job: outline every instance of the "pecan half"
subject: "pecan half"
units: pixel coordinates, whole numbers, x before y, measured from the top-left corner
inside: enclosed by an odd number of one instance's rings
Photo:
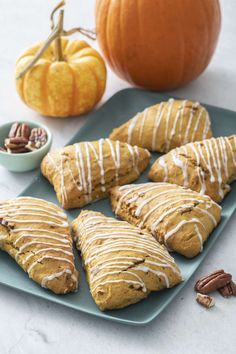
[[[7,138],[5,140],[5,147],[8,153],[19,153],[26,152],[28,151],[26,147],[27,144],[29,139],[30,133],[30,128],[27,124],[15,123],[14,123],[11,128]]]
[[[232,275],[228,273],[225,273],[223,269],[214,272],[198,280],[195,285],[195,290],[200,293],[205,294],[207,294],[225,286],[227,284],[232,280]]]
[[[232,280],[231,282],[222,287],[218,289],[219,293],[224,297],[227,297],[236,296],[236,285]]]
[[[12,126],[9,133],[8,138],[14,138],[19,137],[24,138],[28,141],[30,134],[30,128],[27,124],[23,123],[23,124],[17,122],[12,125]]]
[[[28,144],[27,144],[26,148],[31,151],[41,148],[42,146],[46,144],[47,140],[47,135],[46,131],[42,128],[33,128],[30,135]]]
[[[210,296],[205,294],[197,293],[196,300],[199,304],[207,308],[210,308],[214,306],[215,304],[214,298]]]

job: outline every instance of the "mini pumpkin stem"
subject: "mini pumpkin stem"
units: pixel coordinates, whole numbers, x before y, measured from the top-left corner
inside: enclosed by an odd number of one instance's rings
[[[64,14],[64,10],[61,10],[59,16],[59,20],[57,26],[57,31],[58,35],[55,40],[55,60],[58,61],[64,61],[63,56],[61,44],[61,36],[63,32],[63,26]]]
[[[51,13],[50,18],[51,26],[51,30],[54,30],[55,26],[54,21],[54,16],[57,11],[57,10],[66,5],[66,4],[65,0],[62,0],[53,10]]]
[[[30,61],[23,70],[15,79],[19,79],[23,77],[37,62],[53,41],[55,41],[55,61],[63,61],[63,54],[61,44],[61,36],[68,36],[76,32],[78,32],[87,37],[93,40],[97,39],[96,38],[96,33],[93,31],[81,28],[81,27],[76,28],[66,31],[63,29],[64,15],[64,10],[60,10],[58,22],[55,27],[54,20],[54,15],[59,9],[65,5],[65,1],[63,0],[55,7],[50,16],[51,26],[52,31],[48,38],[43,44],[35,55],[31,62]]]

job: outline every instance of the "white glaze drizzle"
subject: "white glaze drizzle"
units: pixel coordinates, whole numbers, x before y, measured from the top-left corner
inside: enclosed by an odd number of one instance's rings
[[[195,145],[196,144],[192,144],[194,143],[188,145],[190,149],[192,149],[193,152],[196,159],[197,164],[196,169],[197,169],[198,177],[200,184],[200,188],[201,186],[199,193],[203,195],[205,194],[206,189],[206,185],[204,177],[204,173],[200,168],[200,157]]]
[[[139,161],[139,149],[136,145],[132,148],[134,149],[135,163],[134,168],[138,176],[139,174],[140,176],[140,172],[138,167]]]
[[[230,166],[236,167],[235,151],[231,142],[228,137],[220,137],[218,138],[213,138],[205,140],[201,142],[190,143],[184,146],[174,149],[168,154],[158,159],[158,163],[164,171],[164,181],[168,181],[169,177],[167,165],[167,156],[171,156],[171,160],[173,161],[174,165],[181,168],[185,188],[190,186],[188,175],[188,168],[181,161],[180,157],[182,153],[188,156],[189,150],[192,150],[197,164],[196,169],[200,186],[199,194],[203,194],[207,192],[206,175],[205,177],[204,167],[209,171],[209,179],[210,183],[218,183],[218,194],[222,199],[224,196],[224,187],[227,183],[227,180],[232,178],[232,175],[236,177],[236,171],[229,170]],[[235,141],[235,136],[233,136],[231,140]]]
[[[120,141],[113,141],[109,139],[102,139],[92,142],[86,142],[78,143],[73,145],[74,151],[74,155],[71,159],[69,158],[63,157],[63,153],[59,154],[60,160],[59,168],[54,160],[49,155],[49,159],[58,173],[60,180],[60,184],[62,203],[65,206],[68,197],[66,188],[73,186],[79,191],[79,198],[82,194],[84,198],[84,203],[87,204],[93,200],[93,183],[94,179],[93,172],[97,162],[100,172],[100,188],[103,193],[107,191],[106,184],[106,161],[112,159],[114,163],[114,167],[115,183],[112,185],[116,185],[120,184],[119,177],[122,158],[121,154],[126,147],[121,145]],[[138,176],[140,175],[139,166],[139,148],[136,146],[130,146],[128,143],[126,146],[130,153],[132,160],[133,167]],[[108,152],[106,154],[107,144],[109,148]],[[145,152],[150,155],[147,149]],[[72,192],[70,187],[70,194],[74,193]],[[109,154],[109,149],[111,153],[111,157]]]
[[[85,142],[84,144],[85,146],[86,157],[87,173],[87,182],[86,182],[88,185],[88,201],[90,202],[92,199],[92,175],[91,162],[90,158],[89,147],[88,143]]]
[[[184,183],[183,182],[184,187],[187,187],[188,185],[188,175],[187,166],[186,162],[181,159],[178,155],[179,150],[178,148],[171,151],[172,157],[174,164],[182,170],[183,179]],[[167,179],[166,177],[165,179]],[[166,175],[166,172],[165,173]]]
[[[119,188],[119,191],[124,191],[125,189],[125,192],[120,198],[117,204],[117,206],[115,210],[116,215],[117,214],[123,200],[131,193],[135,190],[136,191],[140,189],[143,189],[143,187],[147,187],[152,186],[155,184],[153,183],[144,183],[146,184],[132,185],[126,185]]]
[[[233,162],[234,167],[236,167],[236,153],[234,153],[233,149],[228,137],[226,137],[225,140],[230,150],[232,162]],[[236,136],[233,136],[234,140],[235,150],[236,152]]]
[[[185,144],[190,141],[191,141],[191,138],[189,137],[191,128],[193,122],[194,114],[194,108],[196,108],[200,105],[198,104],[200,103],[196,102],[192,104],[190,109],[189,112],[188,122],[184,137],[184,139],[183,143]]]
[[[156,138],[158,129],[162,119],[162,115],[164,114],[163,104],[164,105],[162,101],[158,106],[157,112],[155,117],[153,130],[152,141],[152,150],[155,150]]]
[[[78,234],[77,245],[80,249],[84,260],[84,264],[89,267],[90,277],[90,288],[93,293],[100,287],[106,284],[113,283],[117,283],[121,282],[131,284],[140,288],[146,293],[146,287],[144,282],[141,277],[140,273],[150,271],[163,281],[166,287],[171,286],[168,277],[162,269],[166,267],[175,273],[180,274],[178,269],[175,265],[173,258],[149,235],[140,231],[134,227],[125,222],[120,222],[113,219],[98,215],[89,216],[89,212],[85,219],[78,223]],[[142,266],[134,264],[137,262],[142,262]],[[120,252],[127,252],[123,256],[120,255]],[[130,255],[135,252],[135,257]],[[151,260],[146,258],[148,254]],[[126,256],[128,251],[131,254]],[[119,252],[118,257],[115,253]],[[141,257],[145,254],[145,258]],[[109,225],[107,228],[107,222]],[[122,276],[122,278],[116,278]]]
[[[48,153],[47,157],[51,162],[59,174],[60,178],[60,186],[62,202],[64,204],[67,199],[68,199],[67,195],[67,191],[65,187],[64,178],[63,161],[63,157],[61,154],[60,157],[59,168],[50,153]]]
[[[9,228],[9,233],[14,237],[13,246],[18,249],[14,256],[15,259],[24,265],[28,263],[26,270],[30,276],[32,269],[38,264],[46,259],[53,259],[59,261],[70,263],[75,271],[73,260],[72,245],[68,235],[65,230],[65,228],[69,228],[66,215],[56,206],[51,203],[35,198],[26,197],[23,197],[4,203],[0,205],[0,213],[2,220],[2,224],[7,226],[8,223],[25,224],[25,225],[32,224],[32,227],[19,227],[15,224],[13,229]],[[56,227],[57,231],[49,230],[47,224],[51,227]],[[65,257],[54,257],[53,253],[61,254]],[[31,240],[28,242],[24,242],[27,237]],[[23,242],[19,247],[16,245],[22,241]],[[47,276],[48,280],[47,281],[51,280],[51,276]],[[40,224],[40,228],[34,227],[38,224]],[[41,253],[43,254],[41,258],[37,257]],[[38,216],[42,218],[40,219],[34,218]],[[33,245],[33,249],[27,249]],[[23,220],[27,215],[29,218]],[[41,285],[45,283],[43,279]],[[19,219],[15,219],[18,215]],[[31,210],[31,213],[27,212]]]
[[[202,140],[206,139],[208,131],[209,131],[211,125],[209,115],[207,111],[205,109],[205,127],[204,125]]]
[[[118,186],[119,178],[120,160],[120,142],[118,141],[115,142],[115,149],[110,139],[106,139],[106,140],[109,145],[111,153],[115,167],[115,173],[116,183]],[[131,146],[129,145],[128,145],[129,147]]]
[[[180,107],[181,111],[180,121],[179,128],[179,132],[180,136],[182,136],[183,130],[184,115],[184,111],[187,103],[189,101],[185,100],[184,100],[181,109]]]
[[[170,146],[172,139],[176,132],[177,123],[179,122],[180,114],[181,110],[180,112],[180,106],[179,109],[178,109],[173,122],[173,126],[170,132],[170,138],[169,136],[170,141],[169,142],[169,146]]]
[[[66,214],[54,204],[48,201],[47,201],[45,206],[45,202],[46,201],[31,197],[17,197],[17,199],[7,201],[0,205],[0,209],[6,209],[6,207],[14,207],[20,206],[22,211],[23,210],[28,211],[32,210],[35,211],[47,211],[47,214],[50,214],[55,216],[55,214],[60,216],[62,218],[67,219]],[[36,206],[34,203],[35,201],[37,204]]]
[[[176,132],[177,123],[180,122],[179,127],[179,135],[182,136],[182,145],[195,140],[194,139],[200,123],[203,127],[200,139],[205,139],[210,128],[210,122],[209,115],[205,109],[205,108],[200,106],[199,102],[193,102],[186,100],[181,101],[181,105],[176,111],[175,115],[173,115],[173,108],[176,101],[172,97],[166,102],[161,102],[161,103],[146,109],[142,113],[137,113],[135,117],[129,121],[127,132],[127,142],[132,144],[132,138],[135,128],[138,132],[138,140],[141,145],[142,141],[142,137],[150,108],[152,110],[156,109],[156,113],[153,122],[153,131],[152,136],[151,149],[155,152],[158,133],[160,125],[163,121],[165,125],[165,130],[164,134],[165,140],[165,150],[169,150],[172,140],[172,139]],[[189,111],[189,115],[186,129],[183,134],[183,124],[185,117],[186,107]],[[197,107],[198,113],[194,114]],[[191,134],[190,133],[193,125],[193,130]],[[188,101],[191,106],[187,106]],[[173,125],[170,123],[173,122]]]
[[[49,221],[47,219],[47,221],[39,219],[32,219],[26,220],[20,219],[16,219],[9,217],[6,216],[4,219],[6,222],[20,223],[27,224],[27,223],[34,224],[41,224],[42,222],[46,224],[58,227],[67,228],[69,226],[68,223],[69,222],[62,221],[61,224],[55,222]],[[20,215],[19,213],[18,215]]]
[[[190,139],[191,142],[194,141],[195,136],[199,126],[203,112],[205,111],[203,107],[201,107],[201,110],[200,108],[199,113],[196,120],[193,130],[192,135]]]
[[[105,180],[105,174],[103,162],[103,145],[104,139],[100,139],[98,142],[99,148],[99,161],[100,167],[101,183],[101,189],[104,193],[106,191]]]
[[[139,141],[141,144],[142,140],[143,132],[145,123],[147,118],[148,113],[148,109],[147,108],[143,111],[141,121],[141,124],[139,132]]]
[[[31,237],[29,238],[44,239],[49,239],[62,242],[63,243],[70,243],[70,241],[62,238],[64,236],[60,233],[54,232],[47,230],[47,235],[41,235],[45,233],[45,229],[31,228],[18,228],[15,230],[11,230],[12,233],[21,233],[21,236],[17,238],[15,242],[14,241],[14,246],[16,246],[18,242],[19,242],[23,239],[21,238],[26,238]],[[56,237],[51,235],[56,235],[61,237]],[[29,232],[31,233],[26,233]]]
[[[100,170],[100,175],[101,191],[106,192],[105,170],[104,163],[104,144],[108,144],[111,152],[111,156],[114,162],[116,183],[117,185],[119,182],[119,172],[121,161],[121,149],[119,141],[113,141],[109,139],[99,139],[98,142],[98,152],[97,152],[93,142],[87,142],[79,143],[74,145],[76,150],[76,162],[78,173],[79,178],[81,186],[80,190],[84,190],[86,204],[92,200],[92,192],[93,184],[92,173],[93,169],[92,168],[91,155],[90,150],[93,153]],[[137,171],[138,155],[135,159],[135,153],[138,154],[138,148],[133,147],[127,144],[128,149],[132,155],[133,166]],[[86,158],[83,161],[82,146],[84,146]],[[84,161],[86,161],[86,171],[85,169],[85,165]]]
[[[25,258],[23,262],[21,263],[23,264],[27,263],[30,259],[36,255],[38,255],[40,253],[48,252],[50,251],[58,253],[64,253],[62,254],[67,255],[73,257],[73,253],[71,252],[69,252],[60,248],[50,247],[45,247],[47,248],[43,248],[38,250],[31,254],[26,257]]]
[[[82,153],[82,147],[80,143],[76,144],[75,145],[76,157],[77,157],[76,161],[78,172],[79,178],[81,185],[83,192],[84,190],[84,194],[85,202],[87,203],[89,202],[89,198],[87,194],[88,192],[88,186],[86,178],[85,170],[84,161]]]
[[[126,133],[128,133],[127,142],[129,145],[132,141],[132,134],[137,122],[140,115],[140,113],[136,113],[138,114],[132,119],[131,120],[128,128],[128,132]]]
[[[168,137],[170,128],[169,130],[169,123],[171,115],[175,100],[172,98],[171,97],[168,101],[168,109],[166,119],[165,137],[166,147],[167,151],[169,148],[170,142],[171,142],[169,138]]]
[[[191,190],[183,188],[179,186],[173,185],[166,183],[148,183],[147,185],[143,184],[132,186],[133,185],[124,186],[119,188],[120,193],[115,211],[117,215],[122,216],[120,213],[120,208],[123,201],[126,204],[128,208],[132,208],[135,216],[139,218],[139,228],[150,226],[152,233],[157,236],[159,225],[162,221],[172,219],[175,217],[175,212],[193,207],[201,213],[211,221],[214,228],[217,224],[217,221],[211,211],[207,210],[214,206],[220,208],[218,205],[207,196],[202,196]],[[199,248],[202,250],[203,236],[196,224],[200,224],[206,236],[208,232],[200,219],[196,218],[189,220],[181,219],[180,223],[170,222],[171,228],[168,228],[163,240],[167,247],[169,238],[176,234],[185,224],[194,223],[194,228],[200,244]],[[144,206],[148,206],[148,210],[144,210]],[[130,194],[134,195],[130,199]],[[148,222],[150,217],[153,218]]]
[[[183,220],[176,225],[176,227],[166,233],[164,237],[164,243],[167,244],[168,239],[178,232],[185,225],[193,223],[196,231],[196,236],[199,238],[200,242],[200,251],[202,251],[203,243],[203,238],[196,224],[200,224],[206,232],[205,226],[198,220],[199,219],[193,218],[190,220]]]
[[[165,157],[163,156],[159,158],[158,161],[159,165],[164,169],[164,177],[163,181],[166,182],[168,178],[168,169],[167,164],[165,160]]]
[[[66,258],[60,257],[48,256],[46,255],[40,258],[35,261],[28,267],[27,272],[29,275],[30,277],[30,274],[34,268],[38,265],[41,266],[41,262],[42,262],[46,259],[59,261],[60,262],[64,262],[68,263],[72,265],[72,268],[74,268],[74,264],[71,260]]]
[[[226,178],[227,180],[229,176],[228,169],[228,160],[226,150],[226,145],[225,140],[221,137],[220,136],[219,141],[220,152],[223,164],[225,174]]]
[[[173,189],[175,190],[169,190],[162,192],[158,193],[155,195],[143,201],[138,207],[135,213],[135,216],[139,217],[144,207],[150,203],[150,202],[163,196],[163,195],[167,195],[167,196],[164,201],[155,205],[152,210],[151,208],[145,216],[145,221],[151,214],[151,213],[158,209],[159,207],[164,205],[166,204],[170,205],[169,201],[173,201],[173,203],[179,203],[179,197],[184,198],[181,200],[196,201],[198,197],[193,195],[187,191],[186,192],[184,191],[182,192],[177,189]],[[170,195],[172,193],[177,193],[174,196]],[[173,199],[177,198],[177,200]],[[150,192],[150,190],[147,191]]]
[[[72,273],[70,269],[65,269],[60,272],[54,273],[48,276],[46,276],[42,279],[41,286],[44,288],[48,287],[46,286],[49,281],[53,281],[55,278],[59,278],[65,274],[73,275],[72,274]]]

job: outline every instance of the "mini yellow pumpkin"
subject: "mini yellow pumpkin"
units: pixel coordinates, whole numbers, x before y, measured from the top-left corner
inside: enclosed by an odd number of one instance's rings
[[[67,35],[79,30],[64,31],[62,26],[63,20],[63,10],[61,10],[60,16],[58,24],[45,43],[37,43],[23,53],[16,62],[16,88],[21,98],[29,107],[43,115],[54,117],[59,117],[78,116],[92,109],[98,102],[101,98],[104,92],[106,83],[106,68],[103,60],[99,53],[85,42],[80,40],[70,40],[60,35],[63,34]]]

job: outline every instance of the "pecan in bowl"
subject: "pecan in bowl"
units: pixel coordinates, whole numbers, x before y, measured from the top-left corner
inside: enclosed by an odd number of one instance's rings
[[[33,128],[31,131],[29,138],[28,144],[26,146],[27,149],[31,151],[37,150],[38,149],[45,145],[47,141],[47,135],[46,131],[42,128]]]
[[[50,150],[52,142],[52,134],[48,128],[40,123],[32,122],[13,122],[15,123],[8,122],[0,126],[0,165],[13,172],[24,172],[32,170],[39,167],[43,158]]]
[[[7,137],[4,142],[4,148],[1,148],[1,151],[5,151],[9,153],[24,153],[37,150],[39,149],[47,143],[47,134],[46,130],[40,127],[33,128],[31,129],[29,125],[25,123],[15,122],[11,127]]]

